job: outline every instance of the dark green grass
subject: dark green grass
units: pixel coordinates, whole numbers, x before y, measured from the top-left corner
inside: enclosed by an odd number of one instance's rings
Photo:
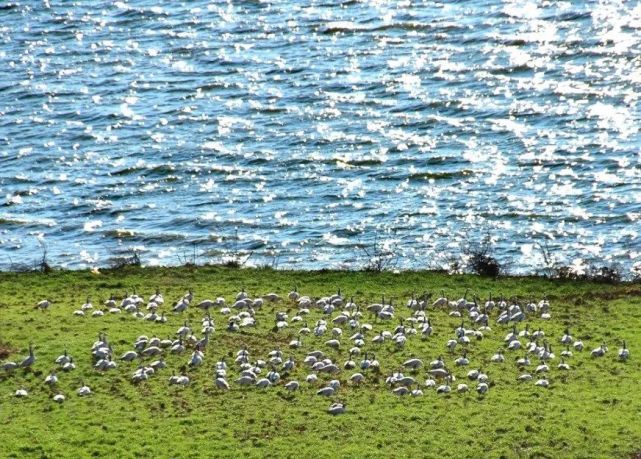
[[[295,272],[207,267],[195,269],[131,269],[95,274],[87,272],[54,272],[50,274],[0,274],[0,345],[10,350],[9,360],[18,361],[27,355],[28,342],[34,342],[37,360],[33,368],[0,375],[0,457],[495,457],[628,457],[641,448],[641,392],[638,388],[641,370],[637,357],[641,348],[641,290],[638,285],[611,285],[524,278],[484,279],[473,276],[452,276],[436,273]],[[447,311],[429,311],[436,333],[426,341],[414,335],[402,351],[387,343],[378,349],[368,336],[365,351],[374,351],[381,364],[381,374],[367,373],[367,384],[352,388],[346,382],[353,371],[343,371],[337,376],[343,384],[338,395],[330,400],[315,395],[316,389],[304,383],[303,357],[311,350],[322,349],[341,365],[347,358],[349,332],[345,329],[340,353],[322,345],[330,336],[303,338],[304,348],[292,352],[286,347],[301,325],[296,323],[282,332],[272,332],[275,311],[289,311],[290,319],[296,311],[288,300],[259,310],[257,327],[235,334],[224,331],[225,317],[212,310],[217,329],[206,352],[205,365],[188,372],[193,383],[185,389],[167,385],[168,376],[188,361],[189,353],[165,357],[169,367],[137,387],[129,381],[137,364],[120,362],[117,369],[103,374],[93,371],[90,348],[100,331],[106,331],[117,357],[129,349],[137,335],[171,336],[187,317],[200,337],[201,310],[191,308],[181,316],[168,313],[168,324],[148,323],[124,313],[97,318],[72,316],[89,295],[95,307],[114,294],[120,296],[134,288],[146,298],[158,287],[169,304],[192,288],[196,301],[223,295],[229,303],[242,287],[254,297],[273,291],[284,297],[295,284],[302,294],[317,296],[333,294],[338,288],[363,306],[380,299],[381,294],[395,298],[398,318],[411,315],[404,305],[411,293],[427,291],[459,298],[467,289],[485,298],[490,293],[539,299],[546,293],[551,303],[552,321],[531,320],[529,329],[543,328],[557,355],[549,375],[552,386],[546,390],[529,383],[518,384],[514,360],[524,352],[506,353],[506,364],[491,364],[489,358],[500,347],[509,327],[491,323],[492,331],[469,347],[470,368],[482,367],[490,376],[491,389],[483,398],[474,393],[439,396],[431,389],[419,398],[393,396],[383,380],[412,354],[427,363],[442,353],[460,380],[469,369],[454,369],[453,360],[460,355],[460,348],[448,355],[444,345],[461,319],[447,317]],[[299,362],[294,372],[282,380],[298,379],[302,390],[291,395],[281,385],[264,390],[242,389],[233,383],[238,370],[229,369],[230,392],[218,392],[213,386],[213,364],[223,356],[233,354],[246,344],[253,359],[262,358],[277,345]],[[51,401],[54,392],[42,383],[66,344],[79,369],[70,373],[59,373],[58,390],[68,397],[61,406]],[[567,360],[572,370],[565,374],[556,369],[562,347],[558,342],[565,326],[586,343],[586,350]],[[326,413],[332,399],[347,402],[347,414],[333,417]],[[632,356],[628,363],[618,362],[616,355],[622,338],[627,340]],[[601,359],[592,359],[589,352],[605,340],[611,350]],[[95,393],[86,399],[77,396],[76,391],[84,380]],[[51,310],[42,312],[33,308],[43,297],[54,301]],[[19,386],[30,391],[26,400],[12,396]],[[310,326],[323,314],[314,309],[307,320]],[[396,320],[384,325],[374,324],[374,331],[394,328]],[[423,368],[416,376],[425,381]],[[366,314],[362,321],[374,323]]]

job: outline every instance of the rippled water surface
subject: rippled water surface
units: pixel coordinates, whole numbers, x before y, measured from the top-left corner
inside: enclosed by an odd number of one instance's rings
[[[542,266],[540,244],[545,244],[558,260],[596,259],[631,266],[639,260],[641,221],[641,108],[641,7],[638,2],[364,1],[53,1],[0,2],[0,261],[0,267],[34,261],[46,243],[50,262],[67,267],[105,266],[113,256],[138,249],[145,264],[176,264],[197,254],[199,261],[218,260],[230,253],[252,253],[250,262],[305,268],[361,266],[364,254],[359,245],[389,246],[399,254],[399,267],[439,266],[471,240],[490,234],[499,258],[511,259],[514,271],[534,271]]]

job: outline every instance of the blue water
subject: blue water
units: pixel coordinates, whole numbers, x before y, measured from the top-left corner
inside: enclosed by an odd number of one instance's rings
[[[250,264],[272,264],[286,268],[360,267],[368,258],[360,246],[395,252],[394,267],[445,267],[469,244],[489,234],[495,255],[517,272],[535,272],[543,267],[541,244],[556,261],[581,268],[581,260],[641,266],[641,134],[641,7],[639,2],[364,1],[131,1],[23,1],[0,5],[0,204],[0,268],[37,261],[43,244],[52,265],[76,268],[109,265],[110,259],[137,249],[145,265],[173,265],[197,256],[197,262],[217,262],[236,256]]]

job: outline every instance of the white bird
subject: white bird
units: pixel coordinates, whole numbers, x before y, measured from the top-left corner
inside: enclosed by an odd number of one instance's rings
[[[253,385],[256,379],[255,376],[248,375],[244,375],[234,381],[238,384],[242,386]]]
[[[436,378],[445,378],[449,376],[449,371],[445,368],[437,368],[429,371],[430,375]]]
[[[458,358],[455,360],[455,364],[458,366],[466,366],[469,364],[469,360],[467,357],[467,351],[464,351],[462,356]]]
[[[412,385],[416,382],[415,379],[409,376],[404,376],[400,373],[395,379],[394,383],[404,386],[408,387]]]
[[[164,300],[162,295],[158,289],[157,289],[155,294],[154,294],[150,296],[148,301],[151,302],[153,302],[160,305],[164,303]]]
[[[188,321],[184,321],[184,324],[178,329],[176,333],[179,337],[184,338],[187,336],[192,334],[192,331],[188,324]]]
[[[151,357],[159,355],[163,352],[161,348],[157,346],[150,346],[142,351],[141,354],[144,357]]]
[[[423,323],[422,327],[421,328],[422,338],[426,338],[432,335],[433,333],[433,328],[431,324],[430,319],[427,319],[427,321]]]
[[[479,394],[485,394],[489,390],[489,386],[487,383],[483,382],[482,382],[478,384],[476,389]]]
[[[561,343],[565,345],[568,345],[574,341],[570,333],[568,328],[567,327],[564,331],[564,334],[560,340]]]
[[[494,308],[496,304],[495,301],[492,300],[492,292],[491,294],[490,292],[488,301],[485,304],[485,308],[487,312],[489,312]]]
[[[308,326],[307,322],[305,322],[303,327],[298,331],[299,335],[307,335],[311,333],[311,331],[309,327]]]
[[[400,386],[392,390],[392,393],[400,396],[406,395],[411,392],[410,391],[406,386]]]
[[[202,365],[204,358],[204,353],[198,350],[194,350],[192,354],[188,363],[189,367],[198,367]]]
[[[217,376],[214,381],[217,388],[219,389],[226,390],[230,390],[230,387],[226,380],[222,377],[221,376]]]
[[[295,391],[299,389],[300,385],[298,382],[299,381],[291,381],[284,385],[284,387],[289,391]]]
[[[83,383],[83,385],[79,388],[77,392],[79,396],[86,396],[91,394],[91,390],[88,386]]]
[[[2,363],[2,369],[8,372],[9,371],[15,370],[18,366],[18,364],[14,362],[10,361],[9,361]]]
[[[620,360],[625,361],[629,358],[629,351],[627,347],[626,346],[626,342],[627,341],[623,340],[621,349],[619,349],[618,356]]]
[[[336,415],[345,413],[346,409],[346,405],[343,403],[333,403],[328,409],[329,414]]]
[[[317,391],[317,395],[327,396],[327,397],[331,396],[335,393],[335,389],[334,388],[330,386],[326,386]]]
[[[411,358],[403,363],[403,366],[412,370],[416,370],[420,368],[423,364],[423,363],[420,359],[416,358]]]
[[[508,350],[517,350],[521,348],[521,342],[517,339],[513,339],[508,345]]]
[[[62,366],[63,371],[68,372],[74,370],[76,367],[75,363],[73,362],[73,358],[70,358],[70,360]]]
[[[54,363],[58,364],[59,365],[63,365],[68,362],[71,358],[70,356],[69,358],[69,353],[67,352],[67,348],[65,348],[65,352],[56,359]]]
[[[454,348],[456,347],[458,343],[457,340],[453,339],[451,339],[447,341],[446,346],[449,350],[451,352],[453,352]]]
[[[49,308],[51,305],[52,304],[50,300],[46,299],[37,303],[37,308],[38,308],[43,311]]]
[[[169,384],[172,385],[179,385],[186,386],[190,384],[190,378],[185,375],[178,375],[172,374],[172,375],[169,379]]]
[[[527,354],[522,358],[519,358],[516,362],[517,367],[522,368],[520,367],[528,366],[530,365],[530,361]]]
[[[458,384],[457,389],[457,390],[459,393],[463,393],[468,392],[469,388],[466,384],[460,383],[462,384]]]
[[[532,340],[536,340],[544,338],[545,334],[543,330],[540,328],[532,334]]]
[[[26,397],[28,396],[28,392],[24,389],[19,389],[15,391],[15,396],[18,397],[23,398],[21,397]]]
[[[283,364],[282,370],[285,371],[292,371],[295,367],[295,362],[293,358],[293,357],[290,356]]]
[[[333,339],[325,342],[326,345],[330,347],[335,349],[339,349],[340,347],[340,341],[336,340],[337,339]]]
[[[535,382],[536,387],[537,386],[546,388],[549,387],[550,382],[546,379],[540,379]]]
[[[183,312],[187,309],[189,305],[189,301],[185,298],[181,299],[181,301],[180,299],[172,309],[173,312],[179,313]]]
[[[549,370],[549,366],[546,364],[542,362],[541,364],[536,367],[535,372],[537,373],[548,372]]]
[[[149,368],[150,366],[153,370],[157,371],[161,369],[166,368],[166,364],[164,360],[162,358],[160,359],[155,361],[149,364]],[[113,362],[114,366],[115,368],[115,362]]]
[[[119,359],[127,362],[130,362],[138,358],[138,354],[134,351],[126,351]]]
[[[182,354],[186,349],[185,345],[183,344],[182,339],[180,339],[172,344],[170,349],[170,353],[175,354]]]
[[[60,403],[64,402],[65,398],[66,397],[62,394],[57,394],[53,397],[53,401]]]
[[[435,369],[444,368],[445,364],[441,355],[437,359],[431,362],[430,363],[430,367],[431,369]]]
[[[436,390],[437,394],[446,394],[451,392],[451,388],[448,382],[447,384],[440,385]]]
[[[441,293],[441,297],[440,297],[433,302],[432,305],[433,308],[442,307],[448,304],[448,300],[447,297],[445,297],[443,290]]]
[[[207,310],[210,308],[215,306],[216,304],[216,302],[214,300],[206,299],[198,303],[197,307],[203,309]]]
[[[267,379],[269,379],[269,382],[273,384],[276,384],[279,380],[280,382],[280,375],[276,370],[272,369],[268,374],[267,372]]]
[[[235,297],[236,301],[241,301],[246,299],[250,297],[249,296],[245,291],[243,288]]]
[[[262,388],[266,388],[272,385],[271,381],[269,379],[265,378],[260,378],[255,384],[257,387]]]
[[[184,375],[179,375],[181,376],[178,376],[176,384],[184,386],[186,386],[190,384],[190,379],[188,376]]]
[[[275,293],[272,292],[262,296],[263,299],[269,302],[276,302],[280,300],[281,299],[279,295]]]
[[[58,383],[58,378],[55,371],[52,371],[45,379],[45,384],[52,386]]]
[[[570,366],[566,363],[565,362],[563,358],[562,357],[561,362],[558,366],[558,369],[567,371],[570,370]]]
[[[131,379],[134,384],[137,384],[148,379],[148,375],[144,368],[145,367],[140,367],[133,374]]]
[[[300,297],[300,294],[298,293],[296,288],[294,288],[294,290],[290,292],[289,291],[288,298],[293,301],[298,301]]]
[[[600,357],[604,356],[608,349],[604,342],[601,346],[593,350],[592,349],[591,356],[594,357]]]

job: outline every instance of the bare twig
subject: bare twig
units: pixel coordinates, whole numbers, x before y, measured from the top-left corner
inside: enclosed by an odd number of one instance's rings
[[[363,268],[366,271],[380,272],[394,269],[398,264],[399,258],[398,247],[396,243],[390,244],[381,243],[378,239],[377,233],[374,237],[374,241],[370,244],[358,244],[365,260]]]

